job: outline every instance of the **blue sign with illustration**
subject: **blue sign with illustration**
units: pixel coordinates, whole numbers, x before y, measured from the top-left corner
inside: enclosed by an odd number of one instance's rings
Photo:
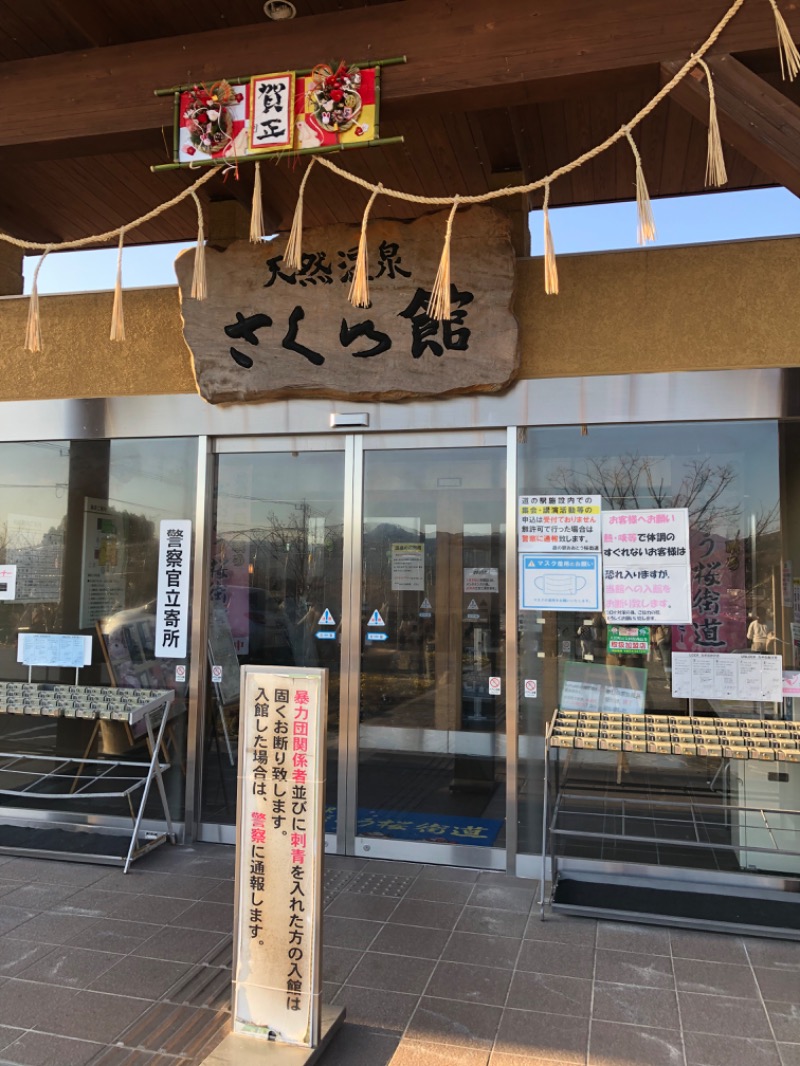
[[[601,611],[601,558],[599,554],[535,554],[521,553],[520,558],[520,608],[524,610],[554,610],[592,612]]]

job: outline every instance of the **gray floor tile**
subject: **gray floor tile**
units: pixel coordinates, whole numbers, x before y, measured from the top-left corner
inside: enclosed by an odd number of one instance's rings
[[[49,909],[52,913],[96,918],[107,917],[120,911],[120,905],[124,906],[128,899],[128,894],[120,900],[120,893],[110,892],[91,885],[73,890],[69,897],[54,905]]]
[[[464,905],[469,898],[472,891],[472,884],[468,883],[423,877],[418,877],[413,883],[407,892],[405,898],[459,904]]]
[[[514,938],[493,936],[461,932],[453,932],[444,950],[442,957],[451,961],[504,968],[513,969],[515,965],[520,946],[519,941]]]
[[[780,1041],[777,1045],[780,1058],[781,1066],[800,1066],[800,1043],[782,1043]],[[725,1066],[729,1066],[726,1062]],[[734,1064],[730,1064],[730,1066],[734,1066]]]
[[[452,1066],[456,1063],[460,1066],[487,1066],[489,1055],[488,1050],[473,1050],[452,1045],[435,1045],[404,1039],[399,1045],[391,1061],[391,1066]]]
[[[464,1046],[469,1048],[490,1050],[502,1013],[500,1007],[471,1002],[469,1003],[425,996],[420,1001],[407,1030],[406,1037],[415,1041]]]
[[[757,996],[757,988],[751,967],[724,963],[682,959],[674,959],[674,969],[676,986],[681,991],[754,998]]]
[[[48,988],[46,996],[42,994],[42,986],[14,978],[4,979],[0,987],[0,1025],[27,1029],[35,1027],[40,1021],[46,1020],[50,1023],[53,1012],[66,1002],[70,1002],[76,993],[73,989],[63,988],[53,986]]]
[[[755,1002],[746,999],[681,992],[678,993],[683,1031],[701,1032],[726,1036],[736,1036],[760,1039],[770,1039],[772,1035],[764,1009],[759,1001]]]
[[[55,944],[63,944],[72,940],[94,923],[95,919],[87,916],[49,913],[45,912],[32,918],[28,921],[16,927],[14,931],[14,938],[37,942]]]
[[[362,958],[363,952],[344,947],[325,946],[322,958],[323,976],[325,980],[334,983],[338,986],[344,982],[358,961]]]
[[[136,956],[187,963],[199,961],[226,939],[227,934],[187,928],[167,927],[160,930],[137,946],[130,954]]]
[[[323,939],[325,946],[333,946],[348,947],[361,950],[366,950],[382,928],[382,924],[378,922],[332,916],[325,919],[323,925]]]
[[[668,956],[646,955],[634,952],[598,949],[596,955],[596,965],[595,976],[598,981],[626,984],[643,987],[674,989],[675,985],[672,961]]]
[[[214,888],[210,889],[202,898],[211,902],[215,902],[233,905],[234,899],[234,882],[230,880],[215,881]]]
[[[323,860],[325,870],[341,870],[352,873],[362,869],[368,864],[369,860],[360,857],[339,855],[326,853]]]
[[[73,885],[77,887],[90,885],[104,877],[108,872],[106,867],[81,863],[63,862],[24,858],[15,858],[3,864],[1,876],[30,883],[43,882],[58,885]]]
[[[773,940],[747,939],[744,944],[753,966],[793,970],[800,970],[800,943],[787,941]]]
[[[536,891],[535,887],[522,888],[499,885],[484,884],[479,881],[473,890],[469,900],[469,905],[476,907],[486,907],[502,911],[510,911],[514,913],[528,915],[534,900]]]
[[[755,967],[754,972],[761,990],[762,995],[765,1000],[800,1002],[800,971],[794,971],[783,969]]]
[[[151,1000],[157,999],[163,995],[187,973],[188,968],[185,963],[175,962],[157,959],[128,956],[118,962],[90,983],[89,987],[96,991],[139,997]]]
[[[458,919],[456,929],[460,931],[500,936],[521,937],[524,931],[527,919],[525,915],[507,911],[503,912],[496,911],[491,908],[485,908],[466,906]]]
[[[403,899],[399,902],[388,920],[390,924],[400,924],[439,929],[452,930],[462,912],[463,908],[461,904],[440,903],[418,900]]]
[[[222,884],[231,885],[229,880],[222,881],[218,878],[195,876],[179,873],[158,873],[142,868],[136,881],[138,892],[152,896],[176,898],[190,900],[208,899],[211,892]],[[131,881],[131,874],[137,873],[135,865],[129,875],[121,875],[121,880],[117,882],[121,889]],[[111,887],[114,882],[106,880],[96,883],[97,888]]]
[[[326,915],[365,919],[383,922],[387,920],[398,905],[398,899],[354,893],[345,892],[339,894],[326,909]]]
[[[319,1066],[389,1066],[399,1042],[398,1034],[374,1031],[346,1021],[325,1052]]]
[[[375,923],[370,923],[380,929],[371,945],[370,950],[392,954],[413,956],[422,958],[439,959],[451,934],[446,930],[439,930],[393,924],[380,927]]]
[[[25,1030],[21,1028],[17,1028],[6,1026],[0,1026],[0,1050],[13,1043],[23,1035]]]
[[[599,982],[595,982],[593,1006],[593,1017],[597,1020],[666,1029],[679,1029],[679,1018],[675,993],[664,989],[654,988],[638,988],[627,985]]]
[[[524,932],[525,939],[529,939],[565,943],[595,944],[597,935],[597,922],[593,919],[572,917],[548,912],[546,920],[542,921],[538,909],[534,908],[531,913]]]
[[[742,938],[731,935],[702,933],[689,930],[670,930],[670,937],[673,957],[737,964],[747,964],[748,958]]]
[[[36,910],[27,910],[23,908],[7,906],[0,902],[0,936],[8,933],[15,929],[19,928],[25,923],[31,920],[36,914]]]
[[[101,901],[98,895],[98,903],[106,912],[105,916],[129,921],[152,922],[156,914],[161,924],[176,922],[177,918],[191,905],[190,901],[137,894],[113,893],[103,893],[105,900]],[[63,912],[63,908],[56,908]]]
[[[14,976],[35,961],[53,950],[53,945],[47,944],[41,944],[11,937],[0,937],[0,977]]]
[[[421,995],[429,980],[436,964],[433,960],[410,957],[401,957],[369,951],[362,956],[346,979],[347,984],[360,986],[364,988],[384,989],[399,992]]]
[[[442,879],[455,882],[470,883],[476,883],[480,875],[480,871],[462,868],[434,865],[425,865],[421,868],[420,876],[429,879]]]
[[[202,900],[194,903],[186,907],[186,901],[180,900],[170,900],[178,909],[178,913],[174,920],[176,926],[188,928],[200,929],[230,933],[233,927],[233,905],[218,903]]]
[[[781,1042],[794,1043],[800,1043],[800,1004],[792,1002],[766,1001],[766,1008],[774,1031],[775,1039]]]
[[[506,1009],[503,1013],[497,1035],[495,1046],[495,1051],[524,1056],[528,1054],[534,1062],[537,1057],[567,1063],[585,1063],[589,1028],[589,1019],[570,1018],[568,1026],[564,1024],[564,1017],[541,1012]]]
[[[19,976],[28,981],[35,981],[53,985],[61,985],[73,988],[85,988],[123,957],[119,955],[83,949],[71,945],[52,948],[44,957],[37,960],[20,972]]]
[[[524,941],[522,946],[517,964],[517,969],[537,973],[545,973],[591,979],[594,972],[594,951],[592,947],[581,944],[562,944],[550,942]]]
[[[22,1066],[84,1066],[105,1049],[103,1043],[71,1039],[38,1032],[27,1032],[2,1051],[2,1062]]]
[[[334,1004],[346,1006],[348,1021],[353,1024],[379,1030],[393,1032],[399,1037],[406,1028],[420,997],[414,995],[378,989],[370,989],[344,984],[334,998]]]
[[[554,1014],[584,1017],[589,1017],[592,999],[592,981],[570,977],[524,972],[518,972],[513,975],[508,998],[507,1006],[513,1009],[532,1010]]]
[[[687,1066],[781,1066],[779,1055],[774,1040],[762,1040],[688,1032],[685,1036]]]
[[[670,934],[668,930],[630,923],[617,923],[600,921],[598,925],[597,947],[668,956],[671,956]]]
[[[127,921],[123,919],[100,918],[86,923],[69,942],[89,949],[127,954],[162,929],[160,925],[142,922]]]
[[[145,1000],[85,990],[76,991],[54,988],[52,993],[69,993],[69,998],[49,995],[46,1011],[35,1026],[37,1030],[86,1040],[113,1043],[118,1037],[149,1005]]]
[[[680,1032],[676,1029],[644,1028],[595,1020],[592,1024],[589,1048],[588,1066],[620,1066],[630,1064],[645,1066],[684,1066],[683,1046]]]
[[[46,883],[19,884],[13,890],[2,895],[2,905],[14,907],[27,911],[32,915],[45,910],[53,910],[55,906],[78,891],[74,885],[58,885]]]
[[[511,977],[511,971],[486,966],[446,961],[440,961],[436,966],[426,992],[426,997],[457,1000],[466,1002],[487,1004],[502,1007],[505,1003]]]

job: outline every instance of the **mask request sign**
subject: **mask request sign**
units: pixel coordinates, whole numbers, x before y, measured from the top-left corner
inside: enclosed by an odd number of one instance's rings
[[[368,227],[369,308],[355,308],[347,301],[356,262],[360,228],[341,224],[304,232],[301,269],[292,271],[285,262],[286,237],[256,245],[240,241],[223,251],[207,248],[208,299],[199,302],[190,297],[194,250],[183,252],[176,261],[185,337],[192,354],[199,393],[210,403],[256,401],[291,395],[346,397],[357,399],[400,399],[463,392],[494,392],[514,379],[518,368],[518,327],[511,309],[515,263],[507,218],[490,208],[474,207],[456,214],[451,245],[451,316],[448,322],[432,320],[427,312],[445,234],[446,215],[442,213],[410,222],[374,221]]]

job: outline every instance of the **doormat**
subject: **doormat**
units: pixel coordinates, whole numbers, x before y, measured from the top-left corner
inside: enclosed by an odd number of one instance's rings
[[[439,817],[424,813],[360,808],[358,812],[356,835],[377,838],[492,847],[503,825],[503,820],[464,817],[454,815]],[[337,812],[335,807],[327,807],[325,817],[325,833],[335,833],[337,824]]]

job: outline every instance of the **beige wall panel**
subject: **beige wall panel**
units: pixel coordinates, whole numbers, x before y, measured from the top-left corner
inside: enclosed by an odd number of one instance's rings
[[[800,365],[800,305],[795,296],[795,274],[800,254],[800,238],[784,239],[559,257],[560,295],[546,296],[543,290],[543,260],[518,260],[516,313],[520,322],[521,376],[527,378],[706,369],[785,367]]]
[[[800,252],[800,237],[774,240],[559,257],[560,296],[544,295],[542,259],[518,259],[516,311],[520,324],[521,376],[529,378],[705,369],[800,366],[800,304],[795,295],[795,274]],[[182,336],[177,287],[124,292],[126,343],[109,342],[112,301],[111,292],[41,297],[40,302],[44,350],[36,355],[23,351],[28,299],[16,297],[0,297],[0,400],[189,393],[195,391],[191,362]]]

